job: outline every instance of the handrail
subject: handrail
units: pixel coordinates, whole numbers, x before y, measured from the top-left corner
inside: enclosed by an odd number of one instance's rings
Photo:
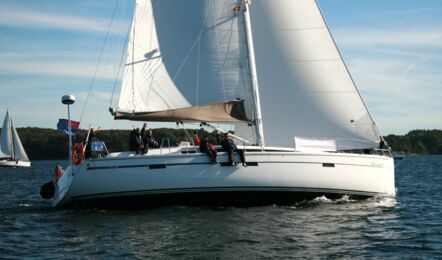
[[[163,150],[165,140],[166,140],[168,145],[169,155],[171,152],[170,139],[168,138],[162,138],[162,140],[160,150],[160,156],[162,153],[162,148]]]
[[[392,154],[391,149],[384,149],[380,148],[376,148],[372,150],[375,152],[373,153],[380,155],[385,155],[389,157],[392,157]]]

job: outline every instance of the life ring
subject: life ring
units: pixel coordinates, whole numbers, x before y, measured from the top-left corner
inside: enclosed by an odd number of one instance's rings
[[[77,143],[73,145],[72,150],[72,162],[74,165],[78,165],[82,163],[83,160],[85,155],[84,151],[83,144],[79,143]]]

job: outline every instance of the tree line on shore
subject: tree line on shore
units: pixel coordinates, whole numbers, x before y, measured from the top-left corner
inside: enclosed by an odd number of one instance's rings
[[[432,155],[437,154],[442,154],[442,130],[413,130],[404,135],[395,135],[391,134],[384,137],[388,144],[394,152],[401,152],[409,154],[428,154]]]
[[[66,134],[51,129],[29,127],[25,128],[18,128],[17,131],[30,160],[36,160],[65,159],[68,155],[68,138]],[[393,152],[400,152],[418,154],[442,154],[442,130],[413,130],[405,135],[395,135],[391,134],[384,137],[389,146],[392,148]],[[187,134],[183,129],[163,128],[158,129],[153,129],[156,140],[161,144],[163,140],[168,140],[164,144],[174,146],[181,141],[188,141],[196,130],[200,137],[207,133],[204,129],[187,129]],[[129,146],[129,138],[130,130],[101,130],[98,134],[98,138],[106,143],[109,152],[122,151],[127,151]],[[75,142],[82,142],[86,135],[86,130],[80,130],[77,134]],[[210,142],[215,143],[215,136],[209,135]]]

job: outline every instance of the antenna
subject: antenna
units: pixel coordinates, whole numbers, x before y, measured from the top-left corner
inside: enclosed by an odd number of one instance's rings
[[[68,160],[70,161],[71,167],[71,172],[73,175],[72,162],[72,133],[71,129],[70,110],[70,105],[74,104],[76,100],[75,96],[73,95],[63,95],[61,99],[62,104],[63,104],[67,105],[68,109],[68,123],[69,141],[69,156]]]

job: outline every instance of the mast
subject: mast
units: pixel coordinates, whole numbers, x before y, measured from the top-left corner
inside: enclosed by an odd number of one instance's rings
[[[13,118],[9,117],[10,123],[10,133],[11,145],[11,149],[12,151],[11,155],[15,161],[16,157],[14,144],[13,133],[13,126],[12,119]]]
[[[248,7],[250,4],[249,0],[244,0],[243,7],[244,5],[244,23],[246,34],[246,44],[248,52],[248,59],[250,71],[250,78],[252,87],[252,91],[254,99],[255,109],[255,119],[254,119],[256,134],[259,147],[260,145],[263,151],[265,144],[264,137],[261,110],[258,85],[256,68],[255,57],[252,34],[250,18],[249,9]]]

